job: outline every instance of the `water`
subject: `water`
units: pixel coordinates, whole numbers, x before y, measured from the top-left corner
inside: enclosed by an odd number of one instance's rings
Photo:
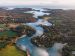
[[[27,48],[31,54],[31,56],[49,56],[48,52],[44,49],[37,47],[30,42],[30,37],[24,37],[20,39],[19,39],[16,44],[17,44],[17,45],[21,50],[26,51]]]
[[[51,14],[49,13],[45,13],[42,11],[47,11],[47,10],[40,8],[41,9],[37,8],[33,8],[32,7],[33,11],[28,11],[23,13],[30,13],[34,14],[33,17],[38,18],[38,16],[49,15]],[[38,10],[39,10],[39,11],[38,12]]]
[[[30,37],[25,37],[27,36],[24,37],[19,39],[16,44],[17,44],[17,45],[21,50],[26,51],[27,48],[31,54],[31,56],[63,56],[60,54],[62,53],[57,50],[60,50],[61,51],[64,46],[64,44],[59,43],[55,43],[53,47],[52,48],[48,48],[48,49],[38,47],[32,44],[30,40],[32,38]]]
[[[47,48],[49,49],[45,48],[41,48],[36,46],[31,43],[31,38],[33,38],[33,36],[40,36],[43,34],[43,28],[41,26],[31,23],[30,24],[26,24],[33,27],[36,31],[35,35],[34,33],[32,37],[28,37],[25,35],[20,38],[16,43],[17,47],[19,47],[21,50],[26,51],[26,49],[28,49],[31,55],[32,56],[61,56],[61,53],[57,51],[60,50],[61,51],[64,46],[64,44],[60,43],[55,43],[52,48]],[[42,32],[42,34],[39,33]],[[41,35],[39,35],[39,34],[40,34]],[[66,44],[65,43],[65,45],[66,45]]]
[[[30,41],[30,37],[24,37],[19,39],[16,43],[17,46],[18,46],[19,48],[22,48],[23,51],[26,51],[26,48],[29,49],[30,52],[32,52],[33,49],[34,49],[35,46],[31,43],[31,41]],[[24,48],[25,46],[26,48]],[[23,47],[23,48],[22,47]]]
[[[54,43],[53,47],[48,49],[49,55],[50,56],[62,56],[62,48],[67,44],[65,43],[66,44],[58,43]]]
[[[61,51],[64,46],[64,45],[66,45],[66,44],[62,44],[62,43],[54,43],[54,45],[51,48],[41,48],[36,46],[31,43],[31,38],[33,38],[33,37],[41,36],[43,33],[44,32],[44,29],[40,26],[40,23],[41,25],[45,25],[45,26],[52,26],[52,24],[47,21],[41,21],[41,19],[34,23],[27,23],[23,25],[27,25],[31,27],[36,30],[36,33],[35,34],[33,34],[33,36],[30,37],[27,37],[27,36],[23,36],[16,42],[17,47],[19,47],[21,50],[26,51],[26,50],[29,50],[30,53],[31,55],[31,56],[63,56],[61,55]],[[38,13],[37,14],[35,13],[34,14],[36,14],[37,16],[36,17],[39,16],[37,15]],[[40,12],[39,12],[40,13]],[[40,14],[39,14],[40,15]],[[42,15],[43,15],[43,14]],[[35,15],[34,15],[35,16]]]
[[[42,35],[44,30],[43,31],[43,27],[42,29],[37,23],[27,23],[29,24],[25,24],[31,26],[32,28],[36,30],[36,33],[31,37],[41,36]]]

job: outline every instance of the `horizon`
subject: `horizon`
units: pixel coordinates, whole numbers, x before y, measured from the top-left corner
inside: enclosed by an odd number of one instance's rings
[[[36,9],[40,8],[44,8],[53,9],[57,9],[70,10],[75,10],[74,8],[65,8],[63,7],[62,9],[62,7],[50,6],[45,5],[47,6],[42,6],[34,5],[36,6],[32,5],[28,6],[30,5],[16,5],[14,6],[0,6],[0,8],[38,8]]]
[[[25,7],[23,6],[28,7],[45,7],[55,9],[75,9],[75,1],[73,0],[6,0],[8,1],[4,0],[0,0],[0,7],[20,7],[18,6],[22,7],[20,6]]]

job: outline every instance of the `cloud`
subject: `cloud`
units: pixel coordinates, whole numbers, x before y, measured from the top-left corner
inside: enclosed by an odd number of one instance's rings
[[[66,7],[70,8],[74,8],[75,6],[75,0],[0,0],[0,5],[4,6],[8,6],[21,5],[33,5],[46,6],[46,5],[49,6],[53,6],[56,7],[54,6],[59,7],[64,7],[68,8]]]

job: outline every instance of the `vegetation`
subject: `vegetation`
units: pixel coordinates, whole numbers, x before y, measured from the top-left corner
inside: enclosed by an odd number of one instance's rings
[[[0,42],[0,49],[5,48],[7,44],[6,40],[5,42]]]
[[[25,25],[25,29],[26,35],[30,37],[31,36],[36,32],[32,27]]]
[[[6,47],[6,46],[8,43],[12,43],[12,40],[16,38],[18,36],[16,32],[10,31],[2,31],[4,32],[0,32],[0,49]],[[15,41],[14,40],[14,42],[15,42]]]
[[[26,53],[22,52],[15,48],[17,47],[8,45],[7,47],[1,50],[0,51],[0,56],[26,56]]]
[[[19,35],[18,32],[22,32],[23,31],[23,27],[21,26],[19,27],[15,28],[19,30],[17,31],[9,30],[5,30],[0,32],[0,56],[26,56],[26,53],[24,52],[22,52],[16,48],[13,44],[14,44],[16,39]],[[3,28],[3,30],[5,26],[1,25],[0,28]]]
[[[69,44],[70,48],[73,50],[75,50],[75,18],[74,13],[75,15],[75,10],[53,10],[55,11],[51,11],[51,16],[50,14],[51,18],[49,21],[50,21],[54,24],[57,31],[59,32],[60,38],[62,38],[61,41],[65,43],[65,42]]]
[[[13,37],[17,36],[17,33],[9,30],[7,31],[0,32],[0,38],[3,37]]]
[[[1,24],[0,22],[0,28],[5,29],[3,30],[8,30],[8,26],[7,28],[6,24]]]
[[[68,46],[65,46],[62,50],[62,55],[65,56],[71,56],[72,55],[71,50],[72,49]]]
[[[52,27],[42,26],[44,29],[44,34],[43,35],[39,37],[35,37],[31,39],[31,42],[35,45],[41,47],[47,47],[45,48],[52,47],[54,43],[55,42],[56,42],[60,41],[60,38],[58,36],[58,32]]]
[[[41,46],[40,45],[43,47],[51,47],[52,46],[54,42],[61,42],[65,43],[65,42],[69,44],[69,47],[67,46],[63,48],[63,56],[70,56],[70,51],[73,50],[75,50],[75,10],[66,10],[56,9],[52,9],[48,12],[52,13],[50,14],[51,18],[48,20],[54,24],[54,25],[55,26],[51,27],[42,26],[44,30],[44,34],[40,37],[42,38],[39,37],[33,38],[32,37],[31,42],[37,46]],[[14,29],[17,31],[7,31],[4,29],[9,29],[4,25],[6,24],[0,24],[0,28],[2,28],[6,31],[0,32],[0,48],[4,48],[5,49],[1,49],[0,54],[0,56],[16,56],[14,55],[19,56],[24,56],[20,54],[19,51],[15,51],[17,50],[14,46],[6,47],[8,43],[12,43],[10,42],[14,39],[12,38],[16,38],[17,35],[26,34],[30,37],[31,36],[35,33],[35,30],[33,28],[26,25],[25,27],[23,26],[19,26]],[[12,14],[14,19],[15,16],[15,18],[16,20],[17,18],[20,19],[22,18],[21,22],[22,21],[28,22],[35,21],[32,17],[32,15],[30,14],[25,14],[27,13],[22,14],[22,17],[20,13],[21,13],[21,10],[18,10],[19,8],[15,10],[11,10],[10,12],[12,13],[8,13],[7,11],[7,14],[11,14],[10,17]],[[9,19],[8,17],[7,19],[10,23],[10,19],[12,19],[12,18]],[[1,23],[5,22],[3,21],[1,22],[0,20]],[[39,17],[37,18],[41,18],[43,17]],[[20,14],[17,14],[18,12]],[[17,15],[18,16],[16,16],[13,15]],[[70,47],[71,49],[71,50],[69,49]],[[15,23],[14,21],[13,23]],[[16,12],[17,10],[17,13]],[[13,13],[14,12],[16,13]]]

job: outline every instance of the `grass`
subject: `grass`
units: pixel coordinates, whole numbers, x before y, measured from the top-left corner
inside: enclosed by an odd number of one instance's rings
[[[17,33],[9,30],[1,32],[0,33],[0,37],[6,37],[4,36],[8,37],[12,37],[17,36]],[[8,29],[5,24],[0,24],[0,28],[7,29]]]
[[[0,52],[0,56],[26,56],[26,53],[19,50],[14,46],[8,45],[6,47],[1,49]],[[8,38],[9,37],[13,37],[17,36],[17,33],[9,30],[7,31],[0,32],[0,37],[4,37]],[[0,28],[6,29],[7,27],[6,28],[5,24],[0,24]],[[2,46],[4,45],[3,43]]]
[[[14,46],[7,46],[7,47],[1,50],[0,51],[0,56],[26,56],[24,52],[22,52],[15,48],[17,47]]]
[[[5,26],[5,24],[0,24],[0,28],[4,28]]]
[[[0,37],[6,36],[7,37],[12,37],[17,36],[17,33],[9,30],[9,31],[0,32]]]
[[[2,28],[6,30],[10,28],[6,27],[6,24],[0,24],[0,28]]]
[[[75,51],[75,46],[70,46],[70,49],[73,51]]]

